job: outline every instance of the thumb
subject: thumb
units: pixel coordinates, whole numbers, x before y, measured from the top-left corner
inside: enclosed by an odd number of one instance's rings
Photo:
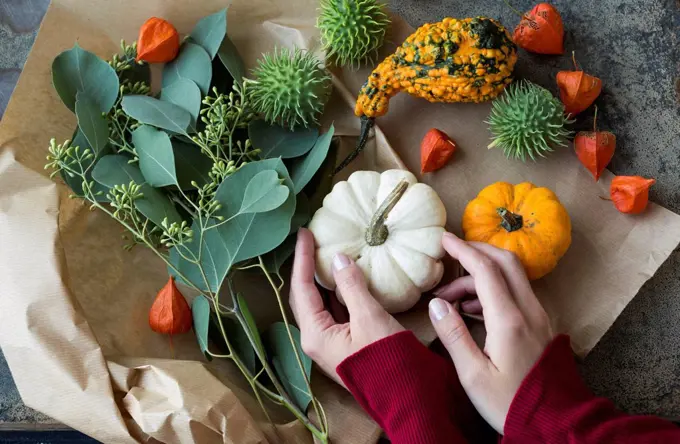
[[[454,363],[457,372],[462,381],[464,375],[468,375],[479,368],[484,359],[486,359],[472,337],[464,321],[456,309],[448,302],[439,298],[433,298],[429,304],[429,314],[433,325],[439,338],[449,353]]]
[[[363,272],[359,266],[347,256],[339,252],[333,259],[333,272],[336,285],[336,292],[338,299],[346,305],[351,319],[354,314],[370,312],[375,312],[375,310],[383,310],[379,303],[375,300],[368,290]]]

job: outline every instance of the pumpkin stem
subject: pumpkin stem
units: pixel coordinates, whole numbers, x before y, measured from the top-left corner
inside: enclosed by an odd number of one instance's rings
[[[501,226],[509,232],[512,232],[521,229],[523,226],[523,219],[521,215],[513,213],[509,211],[505,208],[499,207],[501,208],[497,208],[497,214],[502,218]]]
[[[595,105],[594,116],[593,124],[594,126],[593,132],[597,132],[597,128],[596,123],[598,109],[597,105]]]
[[[385,222],[389,214],[401,198],[410,184],[405,180],[401,180],[397,185],[383,201],[373,216],[369,224],[365,234],[366,243],[371,246],[378,246],[384,244],[389,234]]]
[[[361,116],[361,126],[360,135],[355,150],[350,153],[337,167],[332,174],[335,175],[351,163],[364,149],[369,137],[370,131],[373,127],[375,123],[375,118],[369,118],[366,116]]]

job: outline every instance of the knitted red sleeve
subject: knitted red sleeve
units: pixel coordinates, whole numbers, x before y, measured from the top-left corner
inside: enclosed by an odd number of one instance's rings
[[[454,444],[479,441],[470,438],[477,435],[481,420],[472,406],[459,383],[452,364],[422,345],[411,332],[405,331],[377,341],[344,360],[337,368],[338,373],[347,387],[363,408],[383,429],[393,444]]]
[[[522,383],[511,405],[505,422],[503,444],[561,443],[588,444],[602,443],[635,444],[680,442],[680,429],[670,422],[651,416],[631,416],[620,411],[607,399],[597,397],[588,389],[580,376],[570,345],[569,336],[559,335],[546,349],[541,357]]]

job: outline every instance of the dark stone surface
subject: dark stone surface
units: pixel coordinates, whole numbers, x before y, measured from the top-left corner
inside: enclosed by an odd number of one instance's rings
[[[605,90],[597,102],[600,109],[598,119],[600,128],[614,131],[618,137],[617,152],[610,167],[616,174],[637,174],[653,177],[658,181],[652,192],[652,199],[676,212],[680,211],[680,195],[675,191],[680,171],[680,111],[676,89],[680,60],[680,9],[676,1],[618,0],[560,0],[553,2],[561,12],[565,22],[567,51],[576,50],[578,61],[588,71],[602,78]],[[582,368],[589,385],[599,394],[609,397],[618,405],[628,411],[680,418],[680,275],[676,271],[680,265],[680,256],[677,252],[644,287],[583,364]],[[0,0],[0,117],[4,110],[49,0]],[[519,20],[500,0],[398,0],[390,2],[392,8],[415,26],[427,21],[436,21],[446,16],[461,17],[484,15],[500,19],[508,27],[513,28]],[[0,430],[9,424],[52,423],[51,419],[24,407],[21,403],[4,360],[0,354]],[[517,70],[519,74],[555,91],[554,77],[558,70],[571,68],[570,56],[556,57],[535,56],[522,51]],[[0,431],[0,442],[75,442],[75,435],[7,435]],[[578,118],[577,129],[590,127],[592,113],[588,111]],[[512,0],[514,7],[527,11],[533,4],[530,0]]]
[[[37,29],[48,6],[50,0],[0,0],[0,119],[3,114],[35,37]],[[30,424],[53,424],[54,420],[23,405],[20,396],[15,387],[5,360],[0,351],[0,442],[5,442],[11,438],[2,430],[16,426]]]

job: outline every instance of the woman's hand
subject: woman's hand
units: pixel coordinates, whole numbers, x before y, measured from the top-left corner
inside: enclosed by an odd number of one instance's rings
[[[478,411],[492,427],[502,434],[506,417],[512,401],[521,383],[553,337],[548,317],[534,294],[521,264],[513,253],[482,243],[466,242],[449,233],[445,233],[442,240],[445,250],[460,263],[471,275],[462,277],[436,291],[437,297],[430,302],[430,316],[439,337],[451,356],[463,387]],[[448,301],[460,299],[466,294],[476,294],[482,307],[487,334],[484,352],[477,346],[460,315]],[[468,307],[476,304],[468,303]]]
[[[302,349],[308,355],[334,380],[342,384],[336,372],[336,368],[344,359],[370,344],[405,329],[372,297],[367,288],[363,273],[359,267],[345,255],[339,255],[334,258],[333,268],[334,276],[337,287],[336,291],[341,293],[349,313],[349,323],[338,324],[325,306],[314,281],[315,269],[315,249],[313,235],[309,230],[303,228],[298,231],[289,303],[301,332]]]

